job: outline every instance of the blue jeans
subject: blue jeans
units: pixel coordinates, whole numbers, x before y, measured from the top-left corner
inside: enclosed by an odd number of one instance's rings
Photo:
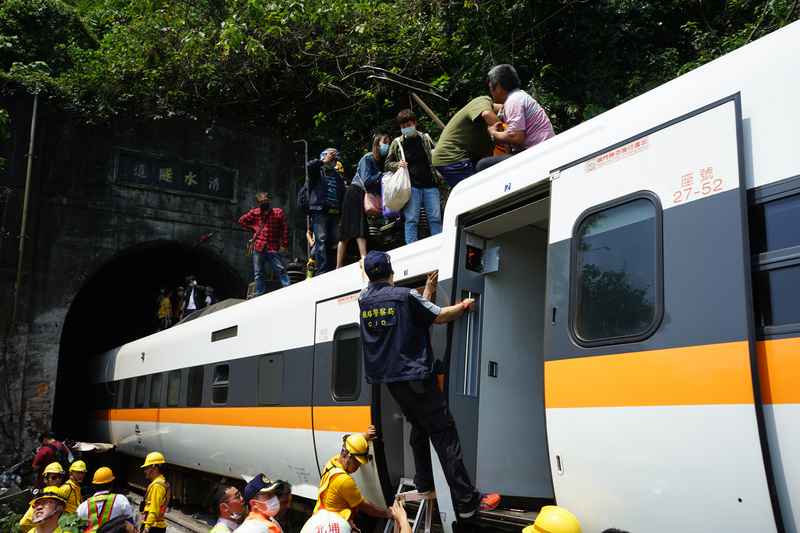
[[[319,212],[312,213],[312,223],[315,241],[316,271],[316,275],[322,274],[330,270],[335,269],[335,252],[330,263],[328,256],[331,253],[330,248],[332,244],[338,245],[339,237],[339,214],[331,214]]]
[[[440,201],[438,188],[426,188],[420,189],[412,187],[410,198],[403,209],[403,213],[405,217],[405,242],[409,244],[418,240],[417,226],[418,226],[420,211],[420,204],[424,205],[425,210],[430,229],[431,236],[442,233],[442,223]]]
[[[437,166],[436,169],[444,178],[451,187],[455,187],[460,182],[476,174],[476,171],[472,161],[468,159],[466,160],[446,166]]]
[[[255,275],[255,281],[256,291],[259,296],[266,292],[266,285],[264,281],[265,271],[265,264],[268,262],[279,279],[283,288],[291,284],[283,260],[278,252],[260,252],[254,249],[253,252],[253,263]]]

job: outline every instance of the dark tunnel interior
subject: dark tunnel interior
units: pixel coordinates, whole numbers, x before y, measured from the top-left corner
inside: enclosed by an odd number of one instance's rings
[[[160,241],[148,243],[125,250],[106,261],[85,283],[73,300],[64,322],[59,355],[59,366],[56,390],[54,421],[59,419],[58,409],[66,404],[74,392],[69,386],[76,382],[72,378],[86,359],[155,332],[156,297],[162,285],[173,292],[173,307],[177,299],[176,287],[185,286],[186,275],[194,275],[199,285],[212,286],[219,301],[231,298],[245,299],[248,284],[233,267],[207,251],[181,243]]]

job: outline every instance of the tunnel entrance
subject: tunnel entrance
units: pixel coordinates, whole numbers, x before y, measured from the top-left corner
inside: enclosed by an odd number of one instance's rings
[[[173,292],[173,306],[177,300],[176,287],[185,286],[185,276],[193,274],[200,285],[213,286],[218,299],[245,298],[248,284],[234,267],[211,251],[178,242],[156,241],[129,248],[111,257],[92,274],[75,297],[66,316],[61,337],[53,421],[54,431],[69,438],[69,412],[75,410],[69,398],[77,398],[71,384],[77,381],[71,378],[81,371],[84,362],[93,356],[155,332],[154,317],[157,309],[156,296],[163,285]]]

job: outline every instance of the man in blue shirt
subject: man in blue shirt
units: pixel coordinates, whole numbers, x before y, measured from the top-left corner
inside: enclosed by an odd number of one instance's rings
[[[460,515],[466,519],[477,510],[491,510],[499,504],[498,494],[483,495],[475,489],[463,464],[459,437],[454,422],[436,378],[432,376],[433,358],[429,332],[430,325],[447,323],[475,310],[475,300],[468,299],[451,306],[441,308],[427,300],[436,285],[437,272],[429,276],[424,298],[416,290],[394,286],[390,255],[383,252],[372,251],[361,261],[362,277],[366,284],[359,295],[361,330],[367,383],[374,384],[385,383],[411,425],[410,443],[414,456],[416,474],[414,480],[418,492],[427,493],[434,487],[430,453],[429,438],[437,453]]]

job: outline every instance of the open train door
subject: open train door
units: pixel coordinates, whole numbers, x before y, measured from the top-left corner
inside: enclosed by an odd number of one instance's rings
[[[768,459],[758,384],[751,299],[739,95],[733,96],[597,151],[556,171],[551,178],[551,211],[549,240],[545,358],[545,397],[548,445],[556,503],[576,514],[585,531],[600,531],[611,526],[634,531],[676,531],[685,529],[687,518],[693,531],[775,531],[781,528]]]

